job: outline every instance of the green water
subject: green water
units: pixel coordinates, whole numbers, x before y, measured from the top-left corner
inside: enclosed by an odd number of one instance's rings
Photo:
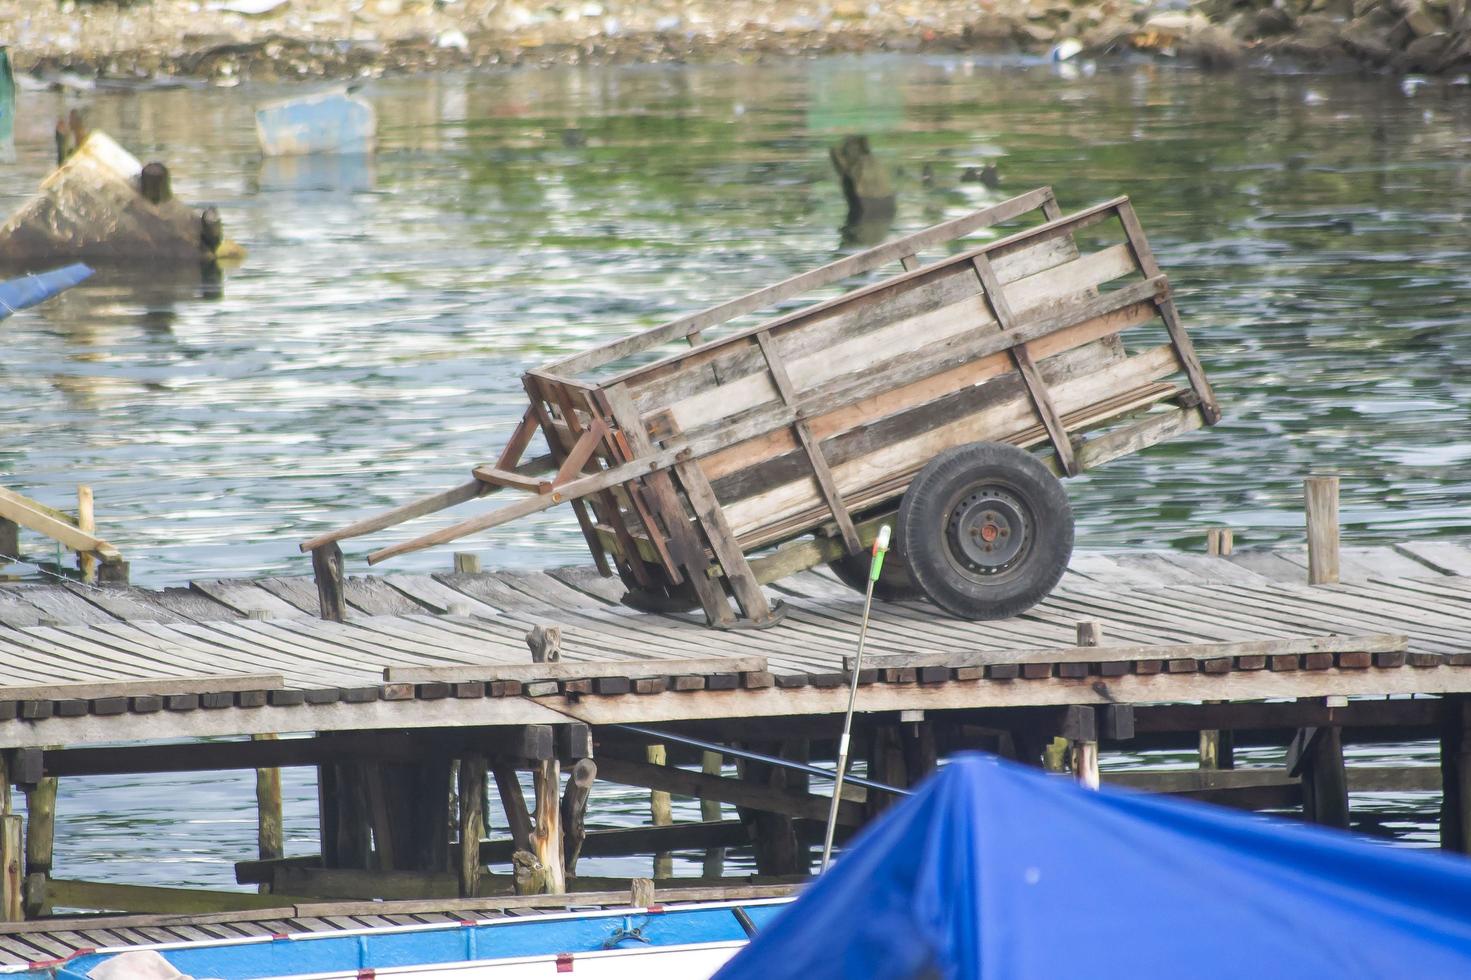
[[[143,158],[168,161],[180,197],[217,205],[250,258],[218,282],[152,272],[107,276],[0,324],[0,483],[63,506],[79,481],[95,486],[100,530],[126,553],[138,584],[308,570],[297,540],[457,482],[500,448],[523,405],[518,379],[523,368],[767,283],[841,254],[843,206],[825,151],[840,135],[863,131],[895,168],[900,201],[894,232],[909,231],[1044,183],[1069,207],[1132,194],[1228,415],[1223,425],[1115,463],[1071,484],[1082,547],[1201,546],[1205,524],[1233,525],[1240,548],[1299,538],[1301,477],[1316,467],[1342,474],[1346,536],[1355,544],[1471,532],[1471,337],[1465,309],[1471,294],[1471,97],[1465,85],[1295,74],[1216,75],[1144,65],[1118,65],[1068,79],[1043,63],[879,56],[741,66],[584,68],[396,79],[365,88],[380,113],[382,150],[375,160],[260,161],[255,148],[252,107],[283,89],[91,92],[88,118]],[[254,845],[249,778],[81,779],[63,789],[59,866],[69,875],[219,884]],[[571,514],[554,512],[472,542],[488,567],[585,560]],[[52,122],[71,104],[55,93],[21,93],[16,128],[18,164],[0,171],[0,208],[16,206],[49,169]],[[314,848],[311,783],[289,775],[291,852]],[[360,572],[365,551],[465,516],[464,509],[349,544],[349,571]],[[635,797],[609,795],[594,804],[610,825],[642,818]],[[389,570],[446,570],[444,550],[399,558]],[[959,182],[964,168],[997,162],[1002,189]]]

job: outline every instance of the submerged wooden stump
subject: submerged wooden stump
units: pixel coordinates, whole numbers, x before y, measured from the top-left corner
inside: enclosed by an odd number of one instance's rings
[[[882,222],[886,225],[893,218],[896,207],[896,195],[886,166],[872,154],[867,136],[851,134],[830,149],[830,158],[839,177],[848,208],[846,223],[850,227],[869,223]]]

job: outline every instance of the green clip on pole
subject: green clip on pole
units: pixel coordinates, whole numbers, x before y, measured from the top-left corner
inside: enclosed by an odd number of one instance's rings
[[[839,743],[833,794],[828,817],[820,873],[825,872],[829,864],[849,751],[851,730],[859,678],[861,671],[874,587],[880,576],[884,558],[890,544],[891,526],[883,525],[874,542],[856,656],[850,678],[849,697],[842,732]]]

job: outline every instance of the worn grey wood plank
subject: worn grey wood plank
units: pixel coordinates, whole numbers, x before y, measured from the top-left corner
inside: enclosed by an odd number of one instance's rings
[[[546,570],[545,574],[572,588],[593,598],[611,605],[620,605],[627,590],[619,577],[602,577],[595,568],[583,566],[565,566]]]
[[[79,583],[69,583],[63,587],[84,601],[96,606],[115,618],[123,621],[140,620],[159,622],[181,622],[183,618],[153,599],[155,593],[145,589],[128,587],[83,585]]]
[[[154,594],[153,600],[186,620],[197,622],[209,622],[242,618],[244,614],[199,592],[189,588],[166,588]]]
[[[395,589],[378,576],[348,577],[344,584],[345,598],[349,604],[370,616],[391,616],[408,615],[423,612],[427,610],[401,591]]]
[[[191,588],[248,617],[252,613],[262,613],[269,618],[289,618],[301,616],[301,611],[250,580],[199,580],[190,582]]]
[[[318,591],[314,580],[307,576],[273,576],[256,580],[260,587],[271,593],[298,610],[305,616],[316,617],[320,615],[320,601]]]
[[[459,611],[465,614],[493,618],[500,617],[501,609],[482,600],[451,588],[430,575],[397,574],[383,579],[392,587],[402,592],[429,612],[443,614]]]
[[[1425,566],[1428,571],[1445,575],[1471,576],[1471,549],[1465,541],[1450,540],[1404,542],[1394,546],[1396,551]]]
[[[118,618],[78,597],[65,589],[48,585],[20,585],[11,587],[12,593],[16,598],[33,605],[41,611],[42,621],[49,619],[64,623],[93,623],[116,622]]]

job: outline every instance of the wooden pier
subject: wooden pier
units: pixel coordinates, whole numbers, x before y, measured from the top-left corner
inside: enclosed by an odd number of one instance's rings
[[[721,875],[718,859],[688,885],[715,889],[801,881],[828,806],[817,774],[718,754],[738,747],[802,763],[832,759],[862,600],[827,571],[804,572],[767,588],[788,610],[776,629],[712,631],[695,615],[640,613],[619,604],[623,585],[582,569],[345,578],[346,622],[322,620],[319,588],[308,578],[203,581],[162,591],[71,582],[0,589],[0,757],[6,769],[0,852],[0,918],[43,915],[51,906],[184,914],[376,899],[432,901],[627,887],[627,882],[576,875],[580,857],[753,846],[759,878]],[[988,623],[952,620],[922,601],[876,604],[859,697],[858,770],[881,785],[908,787],[951,752],[978,747],[1097,779],[1098,746],[1201,748],[1202,770],[1104,773],[1104,780],[1255,808],[1296,808],[1322,824],[1350,826],[1350,788],[1441,789],[1443,845],[1471,850],[1471,641],[1471,544],[1448,541],[1324,552],[1078,554],[1055,594],[1021,617]],[[208,892],[89,881],[51,863],[53,781],[85,774],[236,770],[261,771],[261,852],[241,855],[236,878],[272,894]],[[619,830],[585,830],[582,814],[603,781],[736,806],[739,816]],[[319,771],[321,853],[283,856],[272,770],[311,765]],[[1345,768],[1345,741],[1440,739],[1442,767],[1402,772]],[[839,834],[847,834],[892,801],[892,793],[861,785],[845,788]],[[1288,745],[1283,768],[1232,770],[1232,742]],[[29,795],[30,823],[11,815],[9,785]],[[501,806],[487,831],[483,798],[490,787]],[[534,798],[528,805],[517,773],[529,773]]]

